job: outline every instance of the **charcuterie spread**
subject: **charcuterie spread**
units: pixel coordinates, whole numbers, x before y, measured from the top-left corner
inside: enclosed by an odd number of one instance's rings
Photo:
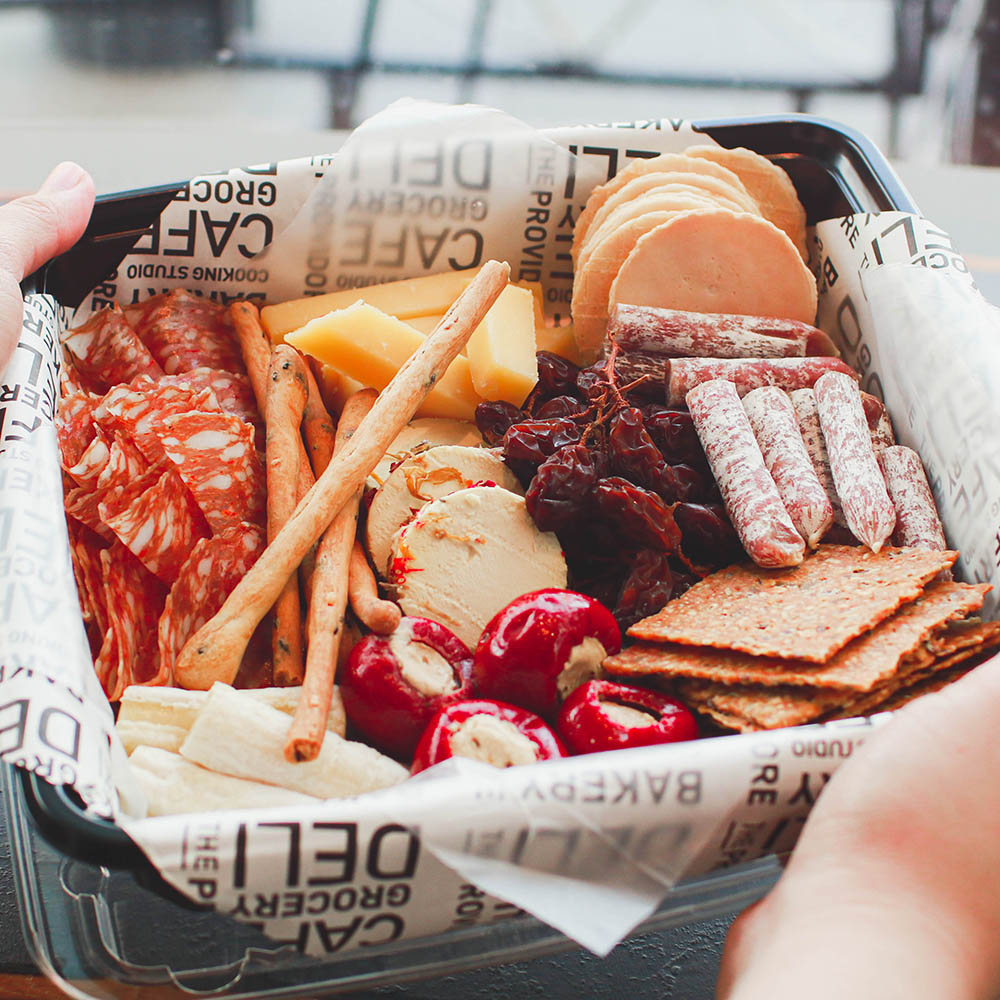
[[[953,562],[919,455],[895,442],[890,416],[816,326],[817,287],[808,262],[805,213],[786,173],[751,150],[698,146],[636,161],[594,190],[574,225],[573,341],[544,325],[540,285],[511,283],[504,263],[285,302],[220,304],[179,290],[99,312],[64,337],[63,385],[57,421],[74,571],[95,666],[152,815],[200,809],[298,803],[386,788],[452,755],[470,756],[502,768],[565,756],[842,718],[897,706],[966,672],[1000,643],[1000,626],[976,619],[988,587],[952,580]]]

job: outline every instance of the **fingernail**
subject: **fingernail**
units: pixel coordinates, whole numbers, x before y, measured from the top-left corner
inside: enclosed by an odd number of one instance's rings
[[[41,191],[45,193],[51,193],[70,190],[78,185],[86,176],[86,172],[76,163],[65,161],[54,168],[42,186]]]

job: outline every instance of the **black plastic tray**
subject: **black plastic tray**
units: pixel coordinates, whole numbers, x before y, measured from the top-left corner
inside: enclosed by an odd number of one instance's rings
[[[812,116],[766,116],[740,119],[715,119],[692,123],[694,128],[726,147],[747,147],[769,158],[788,172],[806,209],[809,224],[850,214],[896,210],[917,212],[908,193],[876,146],[859,132],[835,122]],[[49,292],[65,305],[76,306],[119,263],[172,199],[188,182],[100,197],[87,230],[75,246],[25,281],[25,290]],[[24,799],[44,838],[67,855],[118,870],[130,869],[142,883],[177,901],[180,897],[162,881],[136,845],[114,824],[87,813],[71,789],[52,786],[27,773],[22,775]]]

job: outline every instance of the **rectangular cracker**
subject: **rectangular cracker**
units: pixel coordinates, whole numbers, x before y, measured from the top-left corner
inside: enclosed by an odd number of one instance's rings
[[[605,661],[604,668],[611,674],[701,677],[725,684],[752,685],[800,685],[867,692],[897,671],[902,660],[924,642],[934,638],[945,622],[979,609],[989,585],[933,581],[917,599],[905,605],[870,631],[850,642],[821,666],[807,661],[755,656],[736,651],[668,644],[637,643]]]
[[[866,632],[906,602],[918,597],[925,583],[956,560],[957,552],[885,547],[876,554],[861,546],[821,546],[797,567],[767,570],[752,564],[734,565],[705,578],[661,611],[629,628],[632,638],[738,650],[755,655],[823,663],[855,637]]]
[[[676,682],[682,698],[694,711],[710,715],[720,721],[722,716],[743,722],[741,731],[784,728],[808,723],[834,711],[843,704],[842,692],[787,686],[758,687],[745,685],[726,685],[699,679],[683,679]]]

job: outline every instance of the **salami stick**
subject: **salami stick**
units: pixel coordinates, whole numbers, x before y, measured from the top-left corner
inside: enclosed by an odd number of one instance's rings
[[[833,522],[833,507],[814,470],[801,435],[795,411],[786,393],[777,387],[769,386],[754,390],[743,398],[743,405],[768,470],[772,477],[791,520],[809,548],[814,549]]]
[[[837,357],[802,357],[801,358],[733,359],[687,358],[670,360],[666,383],[667,406],[677,406],[682,404],[687,393],[698,384],[715,379],[726,379],[734,384],[740,397],[754,389],[766,385],[775,385],[787,391],[813,386],[818,378],[829,371],[837,371],[858,381],[859,375]]]
[[[268,373],[271,361],[271,343],[261,324],[256,306],[247,301],[237,301],[230,306],[229,314],[235,330],[242,356],[259,411],[266,418],[268,382]],[[305,494],[315,481],[304,448],[300,440],[298,462],[298,500]]]
[[[377,582],[360,541],[356,539],[351,553],[349,573],[349,599],[351,607],[358,619],[371,631],[380,635],[389,635],[400,625],[402,613],[398,605],[379,596]]]
[[[822,430],[834,482],[848,527],[855,537],[877,553],[892,534],[896,520],[895,510],[887,492],[883,476],[875,457],[870,431],[858,387],[855,381],[838,372],[830,372],[817,380],[814,388],[820,425]]]
[[[888,492],[895,508],[897,517],[893,541],[899,545],[941,550],[947,549],[943,528],[923,466],[918,454],[910,448],[892,445],[884,449],[880,456]]]
[[[308,392],[305,365],[297,351],[288,345],[278,345],[273,351],[268,378],[266,459],[268,496],[267,513],[268,542],[272,543],[296,508],[299,458],[296,442],[301,443],[300,426]],[[299,685],[303,678],[300,601],[297,576],[293,574],[285,580],[274,605],[272,641],[275,686]]]
[[[812,389],[806,388],[790,392],[789,397],[795,411],[804,445],[816,475],[832,506],[835,524],[846,530],[846,522],[830,469],[829,460],[819,422],[815,394]]]
[[[227,599],[221,610],[187,642],[178,660],[175,675],[182,686],[207,689],[216,679],[231,683],[253,631],[311,545],[362,484],[466,342],[508,282],[509,265],[491,260],[484,266],[433,331],[384,389],[347,448],[333,459],[278,536]]]
[[[285,758],[292,762],[313,760],[318,755],[325,735],[327,718],[330,708],[348,595],[349,564],[355,540],[360,489],[356,491],[327,528],[317,548],[308,618],[308,647],[303,687],[284,748]],[[343,451],[374,404],[377,394],[374,389],[365,389],[352,396],[346,403],[337,428],[333,454]]]
[[[719,379],[702,383],[687,394],[687,402],[696,430],[722,494],[726,509],[747,554],[760,566],[773,568],[799,565],[803,560],[805,548],[803,541],[791,520],[767,468],[735,386],[729,381]]]

